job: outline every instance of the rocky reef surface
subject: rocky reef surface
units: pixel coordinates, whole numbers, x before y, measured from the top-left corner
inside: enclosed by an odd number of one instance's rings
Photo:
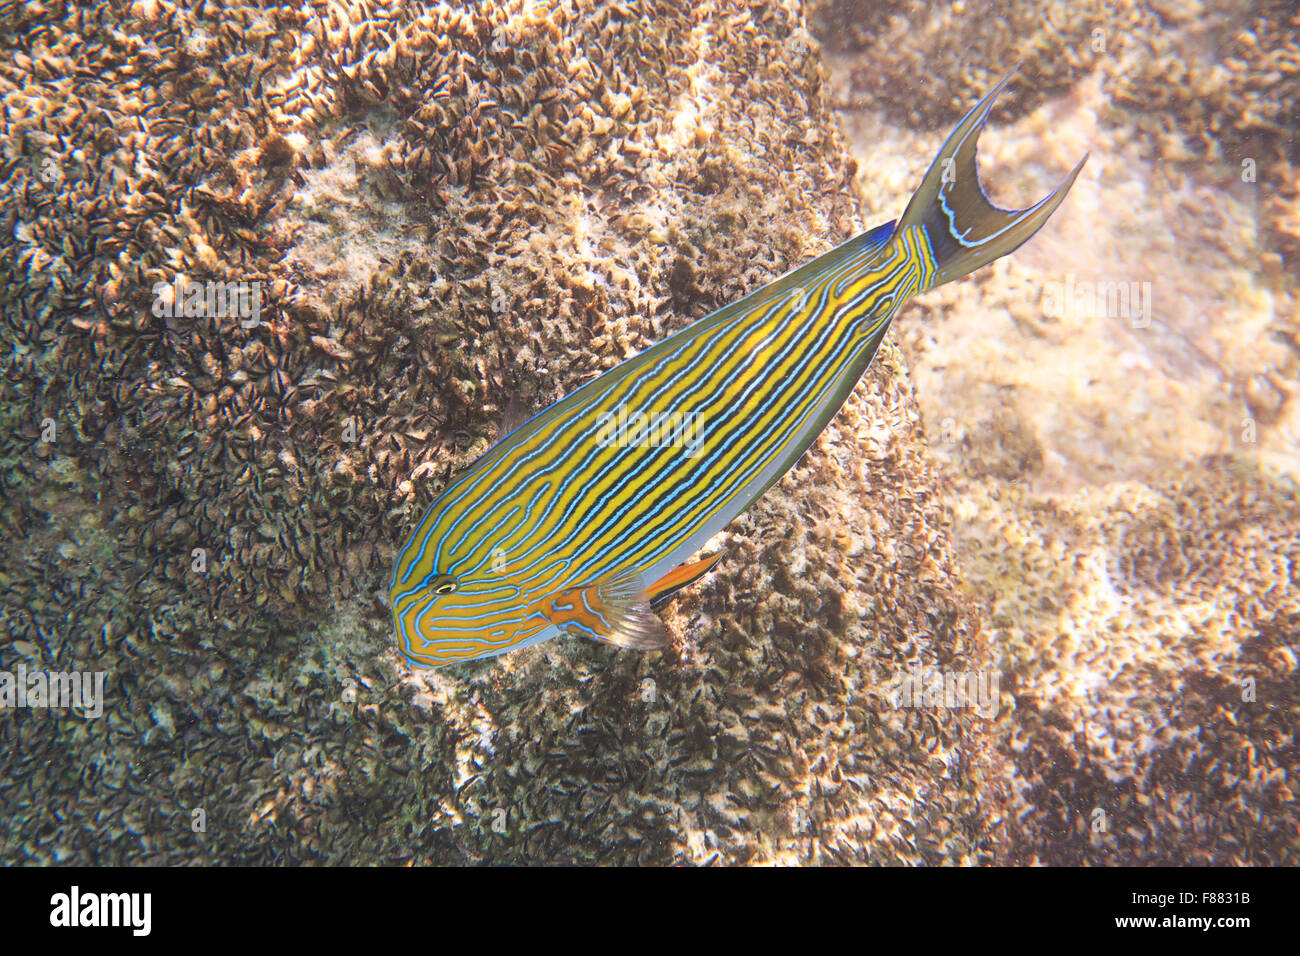
[[[1287,3],[819,4],[809,14],[831,63],[831,85],[865,193],[885,192],[885,208],[907,193],[898,158],[925,154],[930,136],[961,114],[961,101],[1020,59],[1024,78],[981,141],[984,180],[998,201],[1015,207],[1042,194],[1084,149],[1092,158],[1065,205],[1034,241],[966,283],[935,290],[896,323],[894,333],[909,361],[927,437],[954,518],[952,546],[1011,698],[991,729],[1010,795],[998,826],[998,859],[1013,862],[1163,864],[1293,863],[1300,857],[1296,803],[1300,619],[1300,427],[1296,225],[1300,204],[1300,14],[1289,2]],[[943,95],[921,96],[902,77],[937,63]]]
[[[1031,860],[1294,861],[1295,594],[1296,492],[1273,462],[1218,448],[1215,467],[1044,496],[1028,480],[1056,448],[1017,402],[927,407],[917,328],[962,321],[955,305],[994,312],[1005,266],[913,306],[843,411],[797,468],[720,538],[724,562],[666,608],[674,648],[649,657],[566,640],[442,672],[413,670],[396,652],[382,595],[395,547],[443,485],[515,420],[689,322],[900,209],[942,134],[1004,64],[997,49],[939,40],[927,84],[867,90],[880,125],[906,114],[910,138],[855,160],[836,114],[845,96],[814,37],[837,11],[772,3],[570,3],[225,5],[137,2],[5,6],[0,63],[0,304],[5,322],[0,668],[105,671],[108,697],[99,720],[56,709],[0,710],[0,860],[37,863],[760,862],[982,863]],[[930,669],[1004,674],[996,718],[962,708],[893,706],[898,677]],[[217,281],[257,285],[258,315],[165,315],[170,288]],[[1054,82],[1012,99],[1000,122],[1038,116],[1100,70],[1043,56]],[[1275,441],[1290,404],[1268,377],[1253,385],[1261,446]],[[1259,240],[1283,256],[1291,175]],[[883,38],[910,6],[884,3],[860,19]],[[917,45],[897,42],[878,76],[907,76]],[[1288,62],[1271,40],[1239,41],[1249,63]],[[929,15],[984,31],[975,10],[942,5]],[[1239,675],[1258,678],[1258,704],[1240,703]],[[1094,661],[1095,685],[1079,685],[1080,660]],[[997,183],[1023,197],[1040,183]]]
[[[453,471],[484,451],[513,407],[536,408],[671,331],[855,233],[851,164],[829,113],[824,68],[797,8],[741,4],[487,4],[468,11],[395,4],[240,7],[144,3],[19,7],[4,34],[5,315],[12,343],[5,370],[5,662],[109,673],[104,718],[17,710],[2,716],[3,858],[35,862],[768,861],[976,862],[991,859],[978,723],[885,706],[884,689],[900,668],[980,660],[975,617],[954,583],[943,509],[906,374],[891,346],[806,462],[726,536],[724,565],[669,609],[674,650],[649,657],[565,641],[442,674],[412,671],[395,652],[381,591],[395,546]],[[262,283],[261,318],[157,316],[155,286],[191,279]]]

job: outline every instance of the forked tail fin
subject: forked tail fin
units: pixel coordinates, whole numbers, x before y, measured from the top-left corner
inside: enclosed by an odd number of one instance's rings
[[[979,182],[976,157],[978,137],[995,99],[1015,74],[1015,69],[1000,80],[966,116],[949,137],[923,179],[898,224],[897,234],[908,226],[924,226],[938,268],[928,288],[959,278],[1016,249],[1038,230],[1061,203],[1089,156],[1085,155],[1066,179],[1041,201],[1023,210],[1004,210],[992,205]]]

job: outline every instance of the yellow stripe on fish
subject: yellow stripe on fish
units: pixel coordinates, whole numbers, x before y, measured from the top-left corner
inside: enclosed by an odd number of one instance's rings
[[[910,297],[970,272],[1016,248],[1036,232],[1059,205],[1087,158],[1050,195],[1028,209],[1009,211],[992,206],[979,184],[975,162],[977,136],[1006,76],[952,132],[899,221],[867,232],[674,334],[583,386],[517,428],[457,477],[434,502],[397,556],[389,597],[401,651],[417,665],[434,666],[492,656],[567,633],[643,650],[665,646],[669,636],[650,607],[708,572],[721,555],[682,564],[791,468],[842,405],[872,360],[898,308]]]

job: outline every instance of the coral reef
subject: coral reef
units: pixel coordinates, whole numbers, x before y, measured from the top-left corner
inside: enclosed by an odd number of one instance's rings
[[[1300,514],[1295,487],[1296,255],[1295,20],[1289,5],[912,3],[791,5],[569,2],[220,4],[117,0],[7,4],[0,14],[0,312],[4,313],[0,666],[106,671],[105,715],[0,710],[0,858],[7,862],[151,863],[452,862],[1295,863],[1296,585]],[[382,593],[395,547],[443,485],[516,420],[661,337],[861,229],[898,214],[943,129],[1017,59],[1026,66],[983,142],[995,196],[1035,195],[1095,136],[1093,163],[1063,211],[1072,239],[1045,232],[1016,256],[909,309],[855,394],[800,465],[722,536],[719,568],[666,607],[674,648],[649,657],[566,640],[448,671],[413,671],[396,652]],[[1160,323],[1123,329],[1103,313],[1048,314],[1044,289],[1082,261],[1083,235],[1101,277],[1153,278]],[[895,706],[898,678],[933,668],[1003,676],[996,717],[961,708]],[[256,286],[260,310],[170,310],[192,283]],[[1259,192],[1240,179],[1241,158],[1257,159]]]
[[[1300,526],[1300,417],[1294,397],[1300,366],[1294,269],[1295,130],[1298,54],[1294,4],[1049,4],[1046,17],[1025,31],[1039,5],[936,4],[814,4],[809,22],[830,48],[831,86],[859,166],[859,182],[892,202],[902,187],[896,158],[922,148],[913,125],[949,122],[959,107],[897,81],[932,66],[946,89],[969,90],[1024,56],[1024,91],[980,141],[987,185],[1009,205],[1041,192],[1087,141],[1093,160],[1055,221],[1022,250],[961,286],[938,289],[901,318],[894,331],[910,363],[927,435],[953,515],[953,549],[1011,699],[991,730],[1005,789],[991,841],[1001,862],[1071,864],[1294,864],[1300,857],[1294,800]],[[1144,302],[1140,310],[1069,291],[1121,285]]]
[[[186,6],[143,0],[84,8],[55,3],[8,8],[3,66],[3,304],[12,348],[5,361],[4,625],[0,662],[109,672],[105,718],[9,711],[0,716],[4,860],[131,862],[781,861],[976,862],[989,859],[980,723],[971,716],[892,708],[883,693],[902,668],[923,664],[978,667],[982,653],[968,600],[955,588],[935,474],[926,462],[906,374],[888,348],[844,415],[797,470],[724,538],[728,557],[715,575],[669,608],[675,651],[649,657],[561,641],[451,673],[414,672],[396,655],[380,591],[395,545],[448,478],[497,438],[502,420],[545,403],[641,347],[853,233],[851,169],[829,115],[824,70],[799,13],[779,6],[561,3]],[[259,283],[259,315],[158,315],[187,282]]]
[[[1106,155],[1143,167],[1141,180],[1155,191],[1183,191],[1189,179],[1201,180],[1218,192],[1261,207],[1251,236],[1224,232],[1218,239],[1259,260],[1258,283],[1276,290],[1284,272],[1300,259],[1300,10],[1287,0],[1264,0],[1248,4],[1217,0],[1138,4],[1125,0],[1035,3],[898,1],[884,4],[819,0],[809,5],[809,27],[827,46],[834,102],[841,108],[872,110],[896,127],[945,129],[1004,72],[1020,63],[1019,74],[993,111],[996,121],[1020,117],[1050,101],[1094,106],[1107,140]],[[1284,361],[1242,387],[1261,396],[1256,414],[1272,415],[1300,381],[1300,325],[1289,289],[1262,336],[1290,344]]]
[[[1092,71],[1118,39],[1157,24],[1156,14],[1142,11],[1141,5],[1109,0],[1005,3],[991,0],[927,3],[922,0],[897,0],[881,4],[863,0],[813,0],[808,15],[810,29],[826,45],[837,105],[868,106],[886,111],[891,120],[904,127],[946,130],[1006,72],[1019,63],[1019,73],[994,107],[993,120],[1018,115],[1065,90]],[[1094,30],[1102,31],[1094,42]]]
[[[1007,687],[1016,704],[1000,713],[995,734],[1011,796],[996,839],[1002,861],[1062,864],[1274,864],[1294,862],[1299,851],[1294,820],[1294,729],[1300,713],[1295,650],[1300,623],[1295,555],[1300,552],[1300,498],[1293,484],[1261,473],[1239,458],[1193,462],[1184,472],[1143,483],[1129,482],[1052,500],[1005,483],[963,482],[956,548],[973,587],[984,596],[990,638],[1000,649]]]

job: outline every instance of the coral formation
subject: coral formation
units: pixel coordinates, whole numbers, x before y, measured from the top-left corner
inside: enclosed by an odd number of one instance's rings
[[[978,720],[890,707],[883,692],[901,667],[980,660],[973,617],[953,583],[939,503],[904,374],[890,350],[807,461],[726,537],[727,560],[710,581],[670,606],[676,650],[649,658],[563,641],[450,674],[413,672],[396,656],[380,591],[395,545],[445,481],[497,437],[502,419],[535,408],[675,329],[852,233],[851,170],[828,113],[824,68],[796,10],[736,3],[427,5],[186,6],[141,2],[17,7],[4,41],[4,307],[14,347],[5,360],[5,405],[18,427],[5,432],[5,660],[109,672],[106,716],[3,714],[4,859],[131,861],[977,861],[987,859]],[[259,315],[161,315],[187,282],[258,283]]]
[[[1294,732],[1300,713],[1296,648],[1300,627],[1300,567],[1300,498],[1294,485],[1260,473],[1240,459],[1207,459],[1185,473],[1144,484],[1129,483],[1050,504],[1015,489],[999,489],[997,503],[983,498],[992,490],[971,485],[959,553],[973,581],[987,589],[991,637],[1008,657],[1008,683],[1016,705],[1000,715],[997,738],[1013,794],[998,836],[1001,857],[1011,862],[1230,865],[1294,863],[1300,850],[1294,822]],[[1020,567],[1007,569],[1008,547],[1020,557]]]
[[[0,718],[0,855],[7,862],[1294,862],[1298,500],[1292,483],[1237,441],[1216,458],[1173,451],[1212,440],[1181,425],[1249,412],[1271,463],[1287,462],[1297,337],[1284,261],[1295,255],[1295,21],[1284,3],[1203,6],[1222,44],[1208,57],[1179,56],[1200,31],[1189,5],[1055,4],[964,4],[813,4],[807,22],[828,44],[833,76],[795,5],[564,2],[223,4],[114,0],[9,4],[0,15],[0,310],[4,315],[0,665],[107,671],[104,717],[5,708]],[[995,351],[974,352],[980,377],[943,354],[944,315],[998,314],[1028,342],[1100,341],[1106,327],[1045,317],[1040,301],[995,291],[1033,274],[1033,250],[918,305],[810,454],[720,539],[724,562],[666,608],[674,649],[651,657],[565,640],[445,672],[414,671],[397,655],[382,594],[394,548],[442,486],[516,420],[654,341],[862,228],[897,215],[944,128],[1018,58],[1029,61],[997,119],[1031,123],[1034,144],[1055,143],[1043,110],[1098,90],[1111,105],[1096,120],[1117,158],[1162,161],[1173,185],[1260,148],[1259,273],[1215,287],[1257,347],[1205,342],[1234,377],[1226,397],[1205,389],[1142,461],[1129,434],[1064,487],[1065,440],[1093,413],[1053,418],[1026,381],[997,381]],[[890,692],[901,676],[931,668],[1003,675],[995,719],[964,709],[896,706]],[[832,108],[853,102],[906,129],[905,149],[850,158]],[[184,307],[188,287],[256,287],[255,313]],[[1173,228],[1215,262],[1217,251],[1189,215]],[[1148,384],[1157,408],[1180,391]],[[1239,225],[1238,207],[1225,202],[1219,224]]]
[[[969,90],[1024,56],[1025,95],[980,142],[989,188],[1009,203],[1054,181],[1040,166],[1075,154],[1084,129],[1094,157],[1056,226],[970,284],[936,290],[894,330],[911,364],[932,453],[944,472],[955,554],[1013,704],[999,713],[992,735],[1005,788],[991,841],[1002,863],[1293,864],[1299,859],[1293,794],[1300,537],[1300,441],[1294,383],[1300,375],[1293,261],[1298,47],[1293,3],[1053,4],[1032,24],[1037,5],[938,4],[815,4],[809,22],[829,46],[834,95],[859,162],[859,180],[898,191],[896,155],[918,147],[915,124],[947,124],[960,110],[942,96],[918,97],[902,77],[937,71],[945,90]],[[1074,284],[1106,282],[1145,297],[1141,313],[1066,291]]]
[[[1289,344],[1284,360],[1241,383],[1248,396],[1257,395],[1255,414],[1276,414],[1300,378],[1300,322],[1284,272],[1300,258],[1300,11],[1287,0],[1244,4],[1223,0],[1136,4],[1126,0],[1036,3],[898,1],[885,4],[820,0],[810,5],[809,27],[827,46],[836,106],[872,110],[901,128],[946,128],[999,76],[1019,62],[1020,72],[994,111],[995,120],[1021,116],[1050,100],[1095,101],[1109,156],[1142,166],[1142,179],[1158,191],[1180,191],[1191,176],[1213,186],[1215,191],[1261,207],[1254,235],[1240,236],[1225,230],[1217,240],[1238,246],[1237,254],[1258,258],[1256,283],[1278,294],[1279,283],[1288,287],[1262,338]]]

